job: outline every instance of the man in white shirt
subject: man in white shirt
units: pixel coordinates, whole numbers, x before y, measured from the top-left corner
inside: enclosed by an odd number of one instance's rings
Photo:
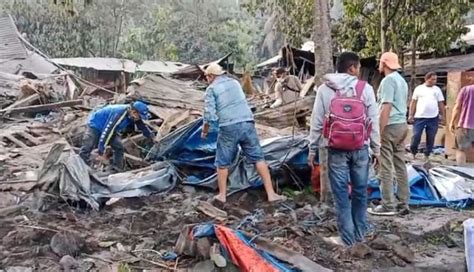
[[[425,83],[415,88],[410,106],[409,117],[409,122],[413,123],[413,135],[411,143],[411,151],[414,157],[418,154],[418,149],[423,131],[426,133],[426,148],[424,153],[427,160],[432,152],[433,147],[440,120],[444,119],[446,115],[445,114],[444,97],[440,88],[436,86],[437,80],[437,76],[435,72],[430,72],[425,75]]]

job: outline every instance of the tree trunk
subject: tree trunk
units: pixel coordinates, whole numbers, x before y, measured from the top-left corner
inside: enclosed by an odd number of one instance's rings
[[[416,34],[413,34],[411,40],[411,73],[410,88],[408,97],[409,97],[411,101],[411,95],[415,87],[416,83],[416,55],[417,47]]]
[[[381,49],[382,53],[384,52],[388,52],[390,48],[388,41],[387,32],[389,24],[387,21],[388,19],[388,12],[386,0],[380,0],[380,17],[381,15],[380,21],[381,25],[380,26],[381,34],[380,38],[381,44]]]
[[[315,82],[316,86],[320,84],[324,74],[333,72],[333,56],[332,47],[331,28],[330,17],[329,13],[330,9],[329,0],[315,0],[314,15],[314,33],[313,37],[315,46],[314,52],[315,56]]]

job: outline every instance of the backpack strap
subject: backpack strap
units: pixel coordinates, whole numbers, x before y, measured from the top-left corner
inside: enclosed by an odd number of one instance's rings
[[[355,86],[356,96],[356,97],[360,99],[362,96],[364,88],[365,88],[366,82],[361,80],[358,80]]]

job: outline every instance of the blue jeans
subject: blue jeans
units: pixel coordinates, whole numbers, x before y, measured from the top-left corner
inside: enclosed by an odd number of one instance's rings
[[[369,156],[368,147],[362,149],[357,151],[344,151],[329,149],[328,160],[329,179],[331,187],[335,205],[337,217],[337,225],[342,240],[346,245],[351,246],[357,242],[363,241],[366,229],[367,190],[369,173]],[[352,186],[352,194],[350,200],[348,191],[349,179]]]
[[[413,126],[413,135],[410,149],[412,154],[417,154],[423,131],[424,129],[426,133],[426,148],[424,154],[428,156],[432,153],[433,148],[439,124],[439,117],[433,118],[415,118]]]
[[[239,147],[240,146],[244,155],[249,163],[256,163],[265,159],[260,144],[254,122],[241,122],[239,123],[230,125],[219,128],[217,141],[217,145],[215,165],[220,168],[227,168],[231,166],[238,155]]]

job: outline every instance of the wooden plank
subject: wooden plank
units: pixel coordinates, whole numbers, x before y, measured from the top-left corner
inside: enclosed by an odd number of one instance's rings
[[[12,135],[4,135],[5,139],[6,138],[18,146],[22,148],[28,148],[28,145],[24,144],[24,143],[17,139]]]
[[[11,114],[16,113],[26,113],[30,112],[33,113],[50,110],[56,109],[64,107],[71,107],[80,105],[84,104],[82,99],[77,100],[66,101],[60,102],[47,104],[30,106],[24,107],[20,107],[9,110],[10,115]],[[0,113],[5,113],[8,111],[4,110],[0,110]]]
[[[39,145],[43,143],[42,142],[28,133],[26,132],[21,132],[17,134],[29,141],[35,145]]]
[[[224,221],[227,217],[227,212],[226,212],[215,207],[208,202],[203,201],[199,201],[198,205],[197,205],[196,209],[209,216],[219,221]]]
[[[148,166],[151,164],[140,158],[127,153],[125,153],[124,156],[124,158],[136,164],[138,164],[144,166]]]
[[[157,136],[155,140],[159,140],[165,136],[171,131],[172,127],[176,126],[185,120],[190,116],[190,111],[188,110],[183,112],[178,112],[169,116],[169,117],[164,120],[158,131],[158,132]]]
[[[32,103],[36,101],[40,98],[39,94],[34,94],[22,99],[15,102],[11,105],[4,109],[2,109],[8,113],[13,109],[15,108],[27,106],[31,105]]]

